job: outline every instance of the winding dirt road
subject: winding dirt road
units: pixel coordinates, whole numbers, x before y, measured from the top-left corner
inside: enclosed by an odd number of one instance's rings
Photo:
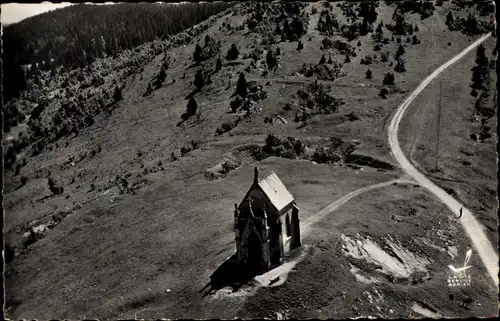
[[[489,37],[489,33],[476,41],[463,51],[441,66],[425,79],[420,84],[398,108],[388,128],[388,132],[390,147],[393,155],[399,163],[403,170],[422,186],[426,188],[440,199],[458,217],[465,231],[471,240],[476,251],[479,255],[492,279],[498,286],[498,253],[489,241],[485,233],[482,225],[477,221],[472,212],[441,188],[435,184],[423,174],[417,170],[405,156],[399,144],[398,137],[399,124],[409,106],[422,90],[436,77],[447,68],[459,60]],[[460,218],[460,209],[463,208],[462,215]]]

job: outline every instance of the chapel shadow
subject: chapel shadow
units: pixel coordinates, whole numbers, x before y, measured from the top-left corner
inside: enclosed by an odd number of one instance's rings
[[[202,295],[204,297],[210,294],[215,294],[219,290],[225,287],[231,287],[234,292],[238,291],[242,286],[246,284],[259,274],[259,271],[247,265],[239,263],[237,257],[236,253],[218,267],[210,277],[210,282],[199,292],[201,293],[207,289],[209,289]]]

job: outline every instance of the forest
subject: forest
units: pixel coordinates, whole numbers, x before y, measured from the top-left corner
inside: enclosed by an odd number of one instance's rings
[[[4,102],[19,96],[26,87],[26,79],[35,79],[40,69],[55,72],[60,68],[69,69],[84,67],[98,58],[115,55],[123,50],[130,49],[158,38],[162,39],[180,32],[228,8],[231,4],[227,2],[214,2],[212,3],[194,3],[172,4],[151,3],[145,4],[123,3],[105,6],[81,4],[47,12],[4,27],[2,38],[3,42],[3,88]],[[22,68],[26,65],[32,65],[32,69]]]

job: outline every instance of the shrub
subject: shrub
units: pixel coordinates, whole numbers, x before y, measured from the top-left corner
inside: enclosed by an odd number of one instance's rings
[[[397,72],[404,72],[406,71],[405,66],[404,60],[402,59],[398,59],[396,67],[393,69]]]
[[[63,193],[64,191],[63,187],[60,187],[56,186],[54,181],[50,176],[48,179],[48,183],[49,189],[54,195],[58,195]]]
[[[418,39],[416,35],[413,35],[412,40],[412,44],[420,44],[420,40]]]
[[[346,53],[344,62],[346,63],[350,63],[351,62],[349,54],[347,54]],[[330,58],[331,60],[331,57]]]
[[[372,63],[372,57],[369,55],[365,56],[365,57],[361,59],[360,64],[369,65]]]
[[[380,97],[384,99],[386,99],[388,94],[388,89],[384,88],[382,88],[379,94]]]
[[[395,78],[393,73],[389,72],[387,72],[383,80],[383,84],[386,85],[394,85]]]
[[[381,62],[387,62],[388,60],[388,53],[382,53],[381,56]]]

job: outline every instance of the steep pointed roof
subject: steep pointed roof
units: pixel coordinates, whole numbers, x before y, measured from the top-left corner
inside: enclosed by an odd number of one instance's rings
[[[286,188],[285,186],[279,178],[276,173],[272,172],[271,174],[267,176],[263,179],[258,181],[258,185],[266,195],[275,208],[280,211],[287,207],[294,202],[294,198]]]

